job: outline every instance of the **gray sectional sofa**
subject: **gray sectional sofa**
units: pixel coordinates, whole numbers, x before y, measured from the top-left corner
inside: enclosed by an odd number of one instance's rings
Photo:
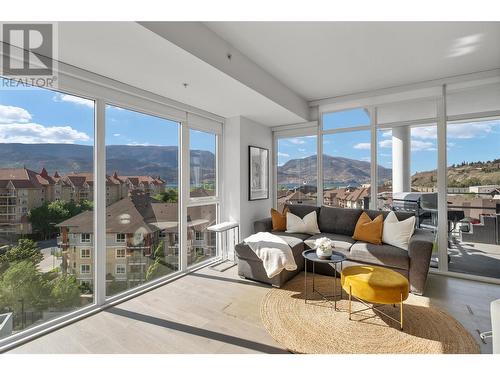
[[[385,218],[389,212],[383,211],[338,208],[325,206],[320,207],[304,205],[288,205],[289,211],[301,218],[316,209],[318,220],[318,225],[321,233],[313,236],[307,234],[279,232],[273,232],[282,238],[290,245],[298,268],[294,271],[283,271],[278,275],[270,279],[266,274],[261,261],[251,249],[244,242],[237,244],[235,249],[238,260],[238,272],[240,277],[254,280],[280,287],[296,275],[304,270],[304,260],[301,254],[304,250],[312,247],[316,238],[327,237],[333,240],[335,244],[335,250],[344,253],[347,259],[343,264],[344,268],[351,265],[364,264],[383,266],[394,270],[402,274],[409,279],[411,293],[423,294],[428,273],[433,245],[433,234],[418,228],[410,239],[408,251],[387,244],[377,245],[353,240],[352,236],[359,217],[364,210],[373,219],[378,215],[383,214]],[[271,217],[254,222],[254,232],[272,232]],[[333,275],[333,268],[327,264],[316,264],[316,272],[325,275]],[[412,213],[396,212],[398,219],[403,220],[413,215]]]

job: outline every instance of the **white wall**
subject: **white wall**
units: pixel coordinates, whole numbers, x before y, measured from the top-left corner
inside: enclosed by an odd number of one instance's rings
[[[270,210],[272,207],[272,190],[273,186],[272,160],[272,132],[270,128],[257,123],[242,117],[241,120],[241,150],[240,179],[241,185],[240,189],[241,195],[240,205],[241,213],[240,222],[243,236],[247,236],[253,233],[253,221],[270,216]],[[248,201],[249,189],[248,177],[249,173],[249,162],[248,147],[249,145],[265,148],[269,150],[269,198],[265,200],[252,201]]]
[[[235,220],[240,223],[241,233],[241,240],[253,233],[253,221],[269,217],[272,206],[272,191],[273,185],[272,162],[272,129],[243,117],[226,118],[224,133],[224,153],[223,157],[224,163],[224,208],[222,220]],[[248,149],[250,145],[269,149],[269,199],[253,201],[248,201],[248,178],[249,170]]]

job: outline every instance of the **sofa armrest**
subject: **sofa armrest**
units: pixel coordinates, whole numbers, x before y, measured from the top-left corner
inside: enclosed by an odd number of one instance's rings
[[[420,229],[416,229],[413,235],[410,239],[408,249],[410,261],[409,268],[409,274],[410,290],[415,294],[423,294],[429,269],[434,242],[434,233]]]
[[[266,218],[264,219],[258,220],[254,222],[254,233],[263,232],[271,232],[272,230],[272,219],[270,218]]]

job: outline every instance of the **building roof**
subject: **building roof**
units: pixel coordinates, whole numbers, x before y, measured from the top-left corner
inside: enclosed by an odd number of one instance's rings
[[[0,188],[6,188],[11,181],[13,187],[18,188],[41,188],[44,186],[55,183],[52,178],[47,175],[48,178],[44,178],[38,173],[29,169],[25,168],[0,168]]]
[[[177,232],[178,220],[178,204],[161,202],[152,198],[147,194],[142,192],[134,192],[129,196],[124,198],[112,204],[106,208],[106,233],[136,233],[136,232],[151,233],[160,230],[165,230],[173,232]],[[86,211],[57,225],[59,227],[68,227],[72,233],[89,233],[93,232],[93,211]]]
[[[60,183],[66,186],[73,186],[79,188],[84,188],[92,187],[94,182],[94,174],[90,172],[74,172],[68,175],[62,176],[56,171],[51,177],[44,167],[39,173],[26,168],[0,168],[0,188],[6,188],[10,180],[15,188],[40,188],[44,186],[48,186]],[[106,176],[106,186],[117,185],[128,182],[136,187],[142,184],[146,186],[151,185],[159,186],[166,183],[160,177],[146,176],[118,176],[116,172],[111,176]]]

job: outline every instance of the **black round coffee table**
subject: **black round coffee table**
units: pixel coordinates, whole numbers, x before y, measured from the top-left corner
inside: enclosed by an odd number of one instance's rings
[[[305,274],[304,291],[304,295],[305,303],[307,303],[307,263],[308,261],[312,262],[313,268],[313,283],[312,287],[313,293],[318,293],[324,300],[328,302],[332,305],[332,299],[334,308],[336,311],[337,293],[337,264],[341,263],[340,264],[341,272],[343,267],[342,262],[346,260],[346,256],[338,251],[333,251],[331,257],[327,259],[323,259],[318,257],[314,248],[309,250],[305,250],[302,254],[304,258],[305,262]],[[315,289],[315,263],[322,263],[329,264],[333,267],[335,272],[334,276],[333,285],[333,295],[331,296],[325,295],[319,291]],[[342,289],[341,287],[340,295],[340,299],[342,299]]]

